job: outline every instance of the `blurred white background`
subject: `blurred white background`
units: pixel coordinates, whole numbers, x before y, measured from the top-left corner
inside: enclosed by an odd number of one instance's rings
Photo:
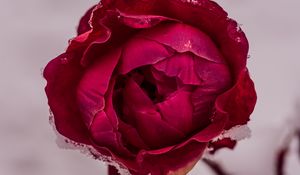
[[[64,51],[67,45],[67,41],[75,35],[76,27],[80,18],[88,8],[97,2],[97,0],[28,0],[24,1],[18,0],[0,0],[0,57],[1,61],[0,68],[0,139],[1,143],[0,156],[0,175],[106,175],[106,169],[105,164],[93,160],[76,151],[67,151],[58,148],[55,142],[56,136],[48,122],[49,115],[46,97],[44,91],[45,81],[41,75],[41,71],[48,61]],[[258,95],[258,102],[249,125],[252,130],[252,137],[239,143],[234,151],[223,150],[216,155],[216,159],[222,163],[229,170],[236,175],[273,175],[275,153],[287,128],[291,127],[288,119],[295,116],[295,100],[300,97],[300,60],[299,56],[300,44],[300,0],[217,0],[232,17],[242,24],[242,28],[246,33],[250,43],[250,56],[248,67],[255,82]],[[300,166],[299,159],[294,155],[296,148],[296,141],[288,160],[287,175],[300,175]],[[209,169],[200,162],[189,175],[210,175]]]

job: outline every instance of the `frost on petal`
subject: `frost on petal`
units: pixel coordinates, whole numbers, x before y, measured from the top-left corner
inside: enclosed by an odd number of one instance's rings
[[[105,155],[103,155],[100,153],[94,148],[92,146],[80,143],[77,142],[65,137],[58,132],[55,125],[54,118],[53,114],[50,113],[49,120],[49,122],[53,129],[55,134],[56,134],[56,143],[59,148],[64,149],[72,150],[76,150],[85,155],[99,161],[103,162],[108,165],[113,166],[117,169],[119,174],[124,175],[130,175],[130,173],[128,169],[123,165],[117,162],[112,158]]]
[[[214,142],[220,140],[224,139],[225,138],[231,138],[229,139],[234,140],[238,141],[242,140],[246,138],[249,138],[251,136],[251,132],[250,128],[246,125],[240,125],[233,127],[230,129],[225,131],[213,140]]]
[[[84,14],[80,20],[77,30],[78,35],[79,35],[86,32],[91,29],[91,27],[89,23],[89,21],[91,17],[93,11],[96,6],[95,4],[94,6],[93,6]]]

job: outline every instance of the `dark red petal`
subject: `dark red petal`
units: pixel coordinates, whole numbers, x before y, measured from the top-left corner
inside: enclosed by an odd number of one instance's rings
[[[88,131],[82,120],[82,117],[76,103],[76,90],[75,88],[82,73],[82,69],[80,67],[78,62],[66,54],[63,54],[49,62],[44,71],[44,76],[47,81],[47,85],[45,89],[48,98],[48,102],[55,119],[55,125],[58,132],[64,136],[68,138],[77,142],[82,143],[89,144],[88,135]]]
[[[172,146],[163,148],[158,150],[146,151],[142,151],[138,154],[137,159],[140,162],[143,169],[155,174],[155,175],[166,174],[170,171],[176,171],[176,169],[180,169],[180,167],[184,167],[191,162],[196,163],[201,156],[203,152],[206,148],[208,142],[222,133],[223,130],[228,119],[227,114],[222,111],[217,104],[215,113],[212,119],[212,123],[204,129],[187,140],[177,145]],[[191,169],[187,168],[184,172],[186,174]],[[153,165],[152,162],[156,162],[158,163]]]
[[[217,107],[217,108],[211,119],[211,123],[206,127],[193,136],[189,139],[177,146],[177,148],[184,147],[184,146],[192,141],[194,141],[202,143],[210,142],[213,139],[221,134],[224,130],[224,128],[228,120],[228,115],[223,111]]]
[[[245,35],[234,20],[228,18],[227,14],[216,2],[209,0],[183,1],[185,0],[125,0],[103,0],[102,2],[105,7],[109,9],[117,9],[126,14],[131,15],[151,15],[166,16],[166,17],[182,21],[186,24],[190,25],[196,28],[198,28],[197,31],[202,31],[211,38],[222,53],[231,68],[233,74],[237,79],[239,72],[245,68],[249,45]],[[189,32],[183,32],[180,30],[179,34],[187,34]],[[190,35],[195,37],[195,34]]]
[[[169,152],[162,154],[158,153],[158,154],[152,151],[141,151],[137,158],[140,162],[142,169],[144,172],[151,173],[151,175],[159,175],[166,174],[170,175],[175,174],[186,174],[190,171],[200,158],[206,148],[206,143],[205,143],[192,142],[179,149],[174,149],[169,151]]]
[[[191,102],[191,92],[188,92],[183,90],[179,90],[177,91],[171,95],[164,101],[160,103],[156,104],[159,110],[162,115],[162,119],[171,125],[184,133],[188,134],[192,129],[191,127],[193,122],[192,117],[193,110],[193,106]]]
[[[95,5],[91,7],[84,15],[80,20],[77,30],[77,34],[79,35],[88,31],[92,28],[91,27],[89,23],[89,21],[91,17],[91,15],[93,11],[96,6],[97,5]]]
[[[136,129],[120,120],[117,115],[113,105],[113,97],[114,89],[116,81],[115,77],[112,77],[109,85],[108,90],[105,95],[106,98],[104,99],[106,100],[105,105],[104,111],[105,111],[107,116],[111,123],[112,127],[120,132],[123,142],[126,142],[123,144],[131,144],[129,145],[134,146],[137,148],[144,148],[144,149],[148,148],[141,138],[140,137],[136,130]]]
[[[149,39],[154,40],[158,42],[166,45],[172,48],[181,53],[186,52],[191,52],[200,57],[217,63],[224,63],[224,60],[218,49],[211,39],[204,33],[200,30],[194,27],[181,23],[170,23],[168,24],[163,24],[146,31],[143,31],[140,35]]]
[[[164,21],[175,21],[177,20],[173,19],[167,17],[154,15],[130,15],[120,12],[119,11],[120,16],[119,17],[120,21],[126,25],[132,28],[142,29],[143,28],[150,28]]]
[[[166,16],[180,20],[186,23],[198,28],[212,38],[215,44],[221,50],[222,54],[228,63],[235,78],[237,78],[240,72],[245,68],[246,64],[247,57],[249,45],[247,39],[245,35],[241,30],[238,25],[234,20],[228,18],[226,12],[216,3],[212,1],[208,0],[187,1],[177,0],[166,0],[164,2],[165,6],[162,5],[161,8],[165,8]]]
[[[90,127],[90,133],[93,140],[97,145],[101,147],[105,147],[119,155],[128,156],[132,155],[131,154],[122,144],[121,140],[120,135],[119,133],[115,131],[106,114],[104,111],[102,111],[95,115],[93,122]]]
[[[155,108],[152,102],[142,90],[134,81],[134,80],[129,79],[123,92],[124,102],[123,110],[124,114],[124,120],[134,126],[145,143],[151,147],[163,147],[169,145],[174,144],[186,136],[181,132],[164,121],[162,119],[159,112]]]
[[[254,108],[257,98],[253,82],[252,81],[249,76],[248,70],[244,69],[239,76],[237,81],[233,88],[228,91],[218,98],[217,102],[220,107],[221,108],[228,113],[229,117],[229,120],[226,126],[226,129],[229,129],[234,126],[246,124],[249,120],[250,114],[253,112]]]
[[[174,92],[178,89],[177,80],[177,79],[173,77],[169,77],[164,74],[164,73],[159,71],[152,67],[151,70],[151,74],[154,79],[155,82],[153,83],[155,84],[159,95],[166,97],[170,95],[170,94]]]
[[[154,64],[161,60],[165,59],[165,58],[170,56],[174,53],[173,52],[162,45],[156,42],[141,38],[137,37],[135,37],[126,43],[122,57],[121,64],[120,62],[119,72],[123,74],[125,74],[134,69],[145,65]]]
[[[160,71],[164,72],[167,76],[172,77],[177,77],[181,80],[183,84],[196,85],[201,85],[202,83],[201,76],[200,78],[198,74],[197,73],[198,66],[197,68],[195,62],[196,61],[194,57],[191,53],[184,53],[180,54],[177,54],[171,57],[157,63],[158,64],[153,65],[153,67]]]
[[[122,135],[122,137],[126,143],[130,144],[130,145],[135,147],[133,148],[137,150],[142,149],[149,149],[149,148],[145,143],[138,132],[137,133],[137,129],[128,124],[127,124],[124,122],[120,121],[119,124],[119,130]]]
[[[90,126],[96,113],[104,109],[105,102],[104,99],[104,95],[107,91],[112,74],[120,58],[121,52],[121,48],[117,48],[112,52],[108,53],[99,58],[96,63],[87,69],[80,81],[77,90],[77,98],[80,109],[84,116],[84,120],[87,127]]]

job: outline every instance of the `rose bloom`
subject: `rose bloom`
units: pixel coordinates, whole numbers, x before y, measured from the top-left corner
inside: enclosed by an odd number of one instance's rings
[[[227,13],[213,1],[203,0],[104,0],[90,9],[81,20],[78,29],[78,36],[71,40],[66,52],[49,62],[44,71],[44,76],[47,81],[46,92],[49,104],[55,120],[55,125],[58,132],[72,141],[92,147],[100,154],[110,158],[125,167],[134,175],[158,175],[185,174],[190,171],[208,147],[214,151],[222,147],[233,147],[236,142],[227,138],[216,142],[211,141],[223,132],[235,126],[246,124],[254,108],[256,100],[256,95],[253,83],[250,78],[246,66],[248,47],[247,39],[235,21],[227,17]]]

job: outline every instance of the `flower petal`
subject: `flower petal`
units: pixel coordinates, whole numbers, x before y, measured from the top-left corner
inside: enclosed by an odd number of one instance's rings
[[[82,70],[78,63],[79,61],[66,54],[63,54],[49,62],[44,71],[44,76],[47,81],[47,85],[45,89],[48,98],[48,102],[51,110],[54,116],[56,129],[59,133],[68,138],[79,143],[89,144],[88,135],[88,131],[82,120],[82,117],[76,103],[76,90],[75,88],[82,73]]]
[[[159,110],[162,115],[162,119],[166,122],[184,133],[189,134],[192,130],[194,128],[191,128],[193,121],[192,115],[193,113],[193,106],[191,100],[191,92],[189,92],[182,90],[178,90],[170,96],[169,95],[168,99],[160,103],[156,104]]]
[[[225,61],[214,43],[209,37],[209,36],[204,33],[200,30],[194,27],[181,23],[170,23],[166,24],[163,24],[153,28],[150,30],[143,31],[140,35],[147,38],[158,42],[166,45],[172,48],[181,53],[186,52],[191,52],[200,57],[217,63],[224,63]]]
[[[241,73],[234,87],[218,98],[217,101],[218,105],[225,111],[228,113],[229,117],[229,121],[225,129],[229,129],[234,126],[246,124],[249,120],[250,115],[253,111],[256,103],[257,98],[253,82],[252,81],[249,76],[248,70],[244,69]]]
[[[238,25],[234,20],[228,18],[227,14],[216,2],[208,0],[187,1],[177,0],[166,0],[165,2],[168,6],[166,16],[184,21],[189,24],[195,27],[204,32],[214,40],[216,44],[220,49],[224,57],[230,66],[230,67],[235,78],[237,78],[240,71],[241,71],[245,68],[246,64],[248,49],[249,47],[247,39],[245,35]]]
[[[137,37],[135,37],[126,43],[122,57],[121,63],[119,68],[119,72],[123,74],[125,74],[138,67],[139,67],[150,64],[154,64],[161,60],[166,59],[164,58],[171,56],[174,52],[169,49],[168,49],[164,46],[156,42],[141,38]]]
[[[117,48],[116,50],[100,57],[94,65],[88,68],[81,79],[77,89],[77,99],[80,110],[83,113],[86,126],[89,127],[95,115],[100,111],[104,109],[105,102],[104,99],[104,95],[107,91],[112,74],[119,60],[121,53],[121,49]]]
[[[183,53],[181,54],[177,54],[171,57],[157,63],[158,64],[153,65],[153,67],[160,71],[164,72],[167,76],[172,77],[177,77],[181,80],[183,84],[196,85],[201,85],[202,81],[200,77],[198,75],[196,71],[199,67],[196,67],[195,60],[192,54],[190,53]]]
[[[116,132],[112,126],[112,125],[107,117],[106,113],[104,111],[100,111],[102,112],[97,113],[92,124],[91,123],[90,132],[91,136],[94,142],[95,143],[100,147],[105,147],[119,155],[126,156],[131,156],[132,154],[123,146],[120,138],[120,134]]]
[[[175,174],[182,175],[187,173],[190,171],[200,158],[206,148],[207,143],[202,143],[192,142],[185,146],[178,149],[174,149],[169,151],[169,152],[162,154],[158,154],[154,153],[153,155],[152,151],[141,151],[136,159],[140,160],[140,165],[142,168],[142,172],[149,173],[153,175],[162,175],[160,174],[177,175]]]
[[[158,147],[162,147],[174,144],[186,136],[181,132],[175,128],[171,126],[161,119],[160,113],[156,109],[152,102],[142,90],[134,81],[134,80],[129,79],[123,93],[124,100],[123,109],[123,117],[125,121],[130,124],[137,129],[138,133],[147,145],[152,148]]]
[[[97,5],[92,6],[84,15],[80,20],[77,30],[77,34],[79,35],[88,31],[92,28],[91,27],[89,23],[89,21],[91,17],[92,13],[96,6]]]
[[[177,21],[177,20],[162,16],[154,15],[130,15],[120,12],[119,11],[120,15],[119,18],[121,22],[130,27],[133,28],[141,29],[146,28],[150,28],[157,25],[162,22],[165,21]]]
[[[162,72],[155,69],[156,68],[151,67],[150,72],[155,82],[154,84],[156,85],[157,90],[158,94],[164,97],[168,97],[171,93],[175,92],[178,88],[177,79],[173,77],[169,77],[165,75],[166,74]]]

